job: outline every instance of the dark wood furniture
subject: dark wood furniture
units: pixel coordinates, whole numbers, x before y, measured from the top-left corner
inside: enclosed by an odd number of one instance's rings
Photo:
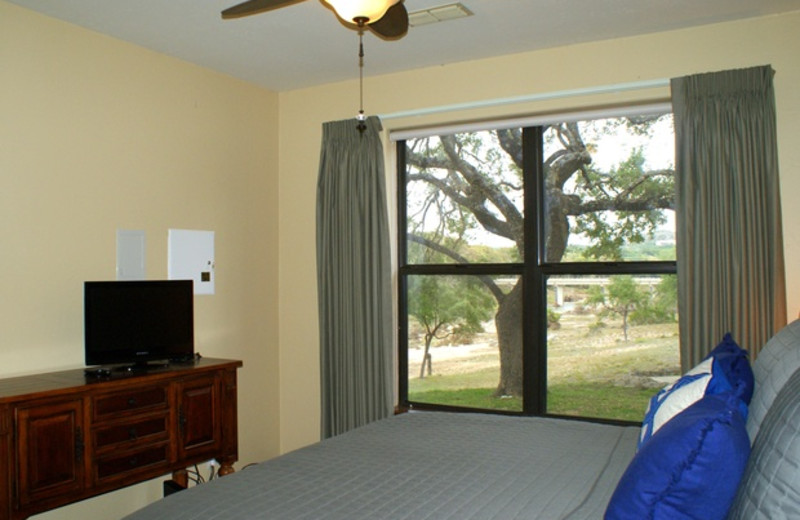
[[[143,372],[112,371],[108,377],[89,377],[81,369],[33,375],[0,380],[0,520],[15,520],[172,472],[172,479],[186,486],[186,467],[215,458],[220,464],[220,476],[231,472],[238,457],[237,438],[237,399],[236,372],[242,361],[203,358],[186,364],[177,364]]]

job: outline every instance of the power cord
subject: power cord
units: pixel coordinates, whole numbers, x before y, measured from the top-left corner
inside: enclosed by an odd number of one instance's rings
[[[192,481],[196,485],[200,484],[206,481],[200,473],[197,465],[194,465],[194,469],[187,470],[188,479]]]

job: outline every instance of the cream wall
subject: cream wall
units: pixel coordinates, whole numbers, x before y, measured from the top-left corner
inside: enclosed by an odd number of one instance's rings
[[[319,368],[316,318],[315,197],[321,122],[353,117],[358,85],[353,81],[276,94],[195,66],[32,13],[0,0],[0,296],[0,377],[82,365],[81,281],[114,278],[116,229],[143,229],[147,236],[147,277],[166,277],[166,233],[169,228],[208,229],[216,231],[217,295],[196,298],[197,346],[204,355],[244,359],[239,382],[240,466],[316,441],[319,436]],[[800,254],[800,235],[793,230],[800,208],[792,202],[800,193],[800,97],[792,86],[800,83],[799,13],[541,51],[366,78],[366,111],[378,114],[681,75],[769,63],[775,68],[790,315],[800,312],[800,271],[793,260]],[[531,113],[666,97],[665,88],[645,92],[576,98],[408,120],[387,119],[384,126],[392,128],[510,113]],[[49,519],[85,518],[113,519],[161,495],[157,481],[40,515]],[[367,45],[392,45],[372,39]]]
[[[145,230],[147,275],[150,279],[166,278],[168,228],[214,230],[216,243],[216,295],[196,297],[196,347],[204,356],[242,359],[245,366],[239,371],[239,465],[268,458],[278,452],[278,226],[278,95],[250,84],[60,22],[0,1],[0,377],[83,366],[82,281],[115,278],[115,236],[117,228]],[[116,519],[161,495],[160,480],[41,515],[49,519]]]
[[[372,114],[391,114],[401,111],[662,78],[670,78],[694,73],[769,64],[777,71],[775,79],[788,286],[789,314],[795,317],[800,309],[800,236],[794,223],[800,222],[800,207],[795,202],[800,195],[800,101],[796,85],[800,84],[800,35],[800,11],[792,14],[545,50],[465,63],[453,64],[367,79],[365,83],[365,110]],[[319,439],[319,391],[318,330],[316,326],[315,228],[315,189],[322,122],[354,117],[358,84],[352,81],[280,94],[280,183],[279,200],[292,202],[280,205],[279,252],[281,271],[280,300],[281,448],[284,452]],[[464,117],[484,117],[490,113],[535,112],[581,108],[645,97],[662,98],[669,95],[665,88],[647,92],[564,99],[544,103],[479,111],[472,114],[447,113],[419,120],[387,120],[384,127],[451,121]],[[393,44],[370,40],[364,46]]]

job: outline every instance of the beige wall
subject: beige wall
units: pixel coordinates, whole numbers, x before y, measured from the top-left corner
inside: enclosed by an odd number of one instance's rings
[[[147,277],[166,277],[166,235],[169,228],[207,229],[216,231],[217,295],[197,297],[197,347],[204,355],[244,359],[245,366],[240,373],[240,465],[316,441],[319,436],[319,375],[315,258],[315,197],[321,122],[353,117],[358,84],[353,81],[278,94],[24,10],[0,0],[0,301],[0,377],[82,365],[82,280],[114,278],[116,229],[143,229],[147,235]],[[366,111],[377,114],[659,78],[769,63],[775,67],[790,315],[800,312],[800,270],[793,261],[800,253],[800,236],[792,227],[800,218],[800,208],[792,202],[800,193],[800,97],[793,86],[800,83],[799,13],[449,65],[366,79]],[[385,121],[388,128],[514,113],[537,113],[668,96],[665,88],[645,92],[577,98],[413,119]],[[113,519],[161,495],[156,481],[41,515],[49,519],[85,518]],[[391,45],[373,40],[365,45]]]
[[[277,321],[278,239],[278,94],[249,84],[0,2],[0,377],[83,365],[82,281],[115,278],[115,236],[117,228],[145,230],[147,274],[150,279],[166,278],[168,228],[214,230],[216,243],[216,295],[196,297],[196,347],[205,356],[243,359],[244,367],[239,374],[240,466],[278,453],[278,325]],[[51,519],[85,518],[113,520],[161,495],[160,482],[141,486],[41,515]]]
[[[686,75],[693,73],[768,64],[775,68],[779,143],[790,315],[796,316],[800,308],[800,268],[795,260],[800,256],[800,235],[793,224],[800,222],[800,207],[794,202],[800,195],[800,101],[796,85],[800,84],[800,35],[800,12],[786,15],[567,47],[418,70],[365,80],[365,100],[367,113],[386,114],[416,109]],[[279,251],[281,268],[280,305],[281,341],[281,447],[284,451],[318,440],[319,425],[318,332],[313,314],[316,310],[315,247],[315,187],[322,122],[354,117],[357,85],[354,81],[283,93],[280,97],[280,200],[293,202],[280,207]],[[384,126],[391,127],[455,120],[461,117],[483,117],[490,113],[531,112],[615,103],[640,97],[640,93],[565,99],[520,107],[505,107],[467,115],[451,113],[415,121],[387,120]],[[643,94],[656,98],[669,95],[665,88]],[[367,54],[371,45],[386,44],[374,40],[365,42]]]

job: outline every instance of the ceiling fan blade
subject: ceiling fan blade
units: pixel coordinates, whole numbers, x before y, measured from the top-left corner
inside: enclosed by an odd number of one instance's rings
[[[370,30],[378,36],[384,39],[391,40],[399,39],[407,33],[409,25],[408,13],[402,1],[389,8],[385,14],[379,19],[367,25]]]
[[[222,11],[222,19],[228,19],[237,18],[265,12],[287,6],[304,1],[305,0],[250,0],[229,8]]]

